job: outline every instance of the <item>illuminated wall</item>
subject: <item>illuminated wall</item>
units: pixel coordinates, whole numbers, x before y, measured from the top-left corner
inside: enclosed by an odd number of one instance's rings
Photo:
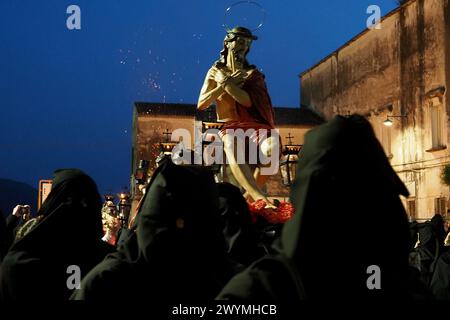
[[[411,193],[410,201],[415,200],[416,218],[430,218],[437,210],[436,200],[442,198],[449,199],[449,188],[440,182],[440,173],[444,165],[450,163],[448,144],[449,104],[446,98],[446,90],[449,86],[450,76],[450,44],[448,38],[450,31],[450,8],[447,0],[410,0],[383,18],[380,30],[365,30],[319,63],[301,74],[301,103],[311,107],[328,119],[337,114],[359,113],[366,116],[372,124],[393,166],[407,186]],[[393,125],[388,128],[383,125],[388,116],[405,116],[391,118]],[[408,199],[404,199],[406,207]]]

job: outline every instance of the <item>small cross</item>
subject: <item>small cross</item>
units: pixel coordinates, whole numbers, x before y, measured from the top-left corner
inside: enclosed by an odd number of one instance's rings
[[[164,135],[166,136],[166,142],[169,142],[170,141],[170,137],[172,133],[168,131],[170,130],[166,129],[165,133],[164,131],[163,134]]]
[[[289,136],[285,138],[288,139],[288,144],[291,145],[292,145],[292,138],[294,138],[294,136],[291,136],[291,134],[289,131],[288,135]]]

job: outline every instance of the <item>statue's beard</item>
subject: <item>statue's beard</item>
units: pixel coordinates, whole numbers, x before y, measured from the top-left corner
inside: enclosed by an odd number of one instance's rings
[[[240,50],[233,50],[234,55],[235,63],[241,66],[244,64],[245,57],[245,53],[242,49]]]
[[[237,58],[237,56],[243,57],[245,54],[245,49],[241,48],[237,48],[239,49],[234,49],[232,50],[234,54]]]

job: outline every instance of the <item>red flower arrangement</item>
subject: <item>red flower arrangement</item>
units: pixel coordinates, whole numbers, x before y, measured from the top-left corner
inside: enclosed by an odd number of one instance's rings
[[[250,212],[252,215],[253,221],[255,221],[257,216],[261,216],[267,221],[272,224],[282,224],[286,222],[292,218],[295,212],[294,208],[292,204],[287,202],[280,202],[277,208],[273,209],[274,208],[266,208],[267,203],[261,199],[254,202],[248,204]]]

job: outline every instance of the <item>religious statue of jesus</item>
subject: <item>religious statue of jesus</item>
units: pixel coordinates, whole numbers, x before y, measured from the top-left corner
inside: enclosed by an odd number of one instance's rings
[[[245,189],[247,200],[251,203],[258,203],[266,208],[275,208],[261,189],[266,182],[270,175],[264,173],[264,164],[267,168],[267,163],[261,164],[261,157],[274,159],[278,163],[281,146],[279,136],[275,134],[274,112],[263,74],[254,65],[250,65],[246,58],[252,42],[258,38],[248,29],[243,27],[236,27],[227,31],[219,60],[211,67],[207,73],[199,96],[197,108],[201,110],[207,109],[212,103],[216,103],[217,120],[225,123],[220,132],[228,165],[236,181]],[[244,132],[248,140],[244,145],[236,143],[236,131]],[[250,163],[249,159],[253,157],[252,150],[259,155],[255,163]],[[257,148],[252,148],[249,144],[254,144]],[[276,171],[270,174],[278,173],[278,164]],[[245,157],[239,156],[244,153]],[[246,159],[240,162],[239,159]]]

